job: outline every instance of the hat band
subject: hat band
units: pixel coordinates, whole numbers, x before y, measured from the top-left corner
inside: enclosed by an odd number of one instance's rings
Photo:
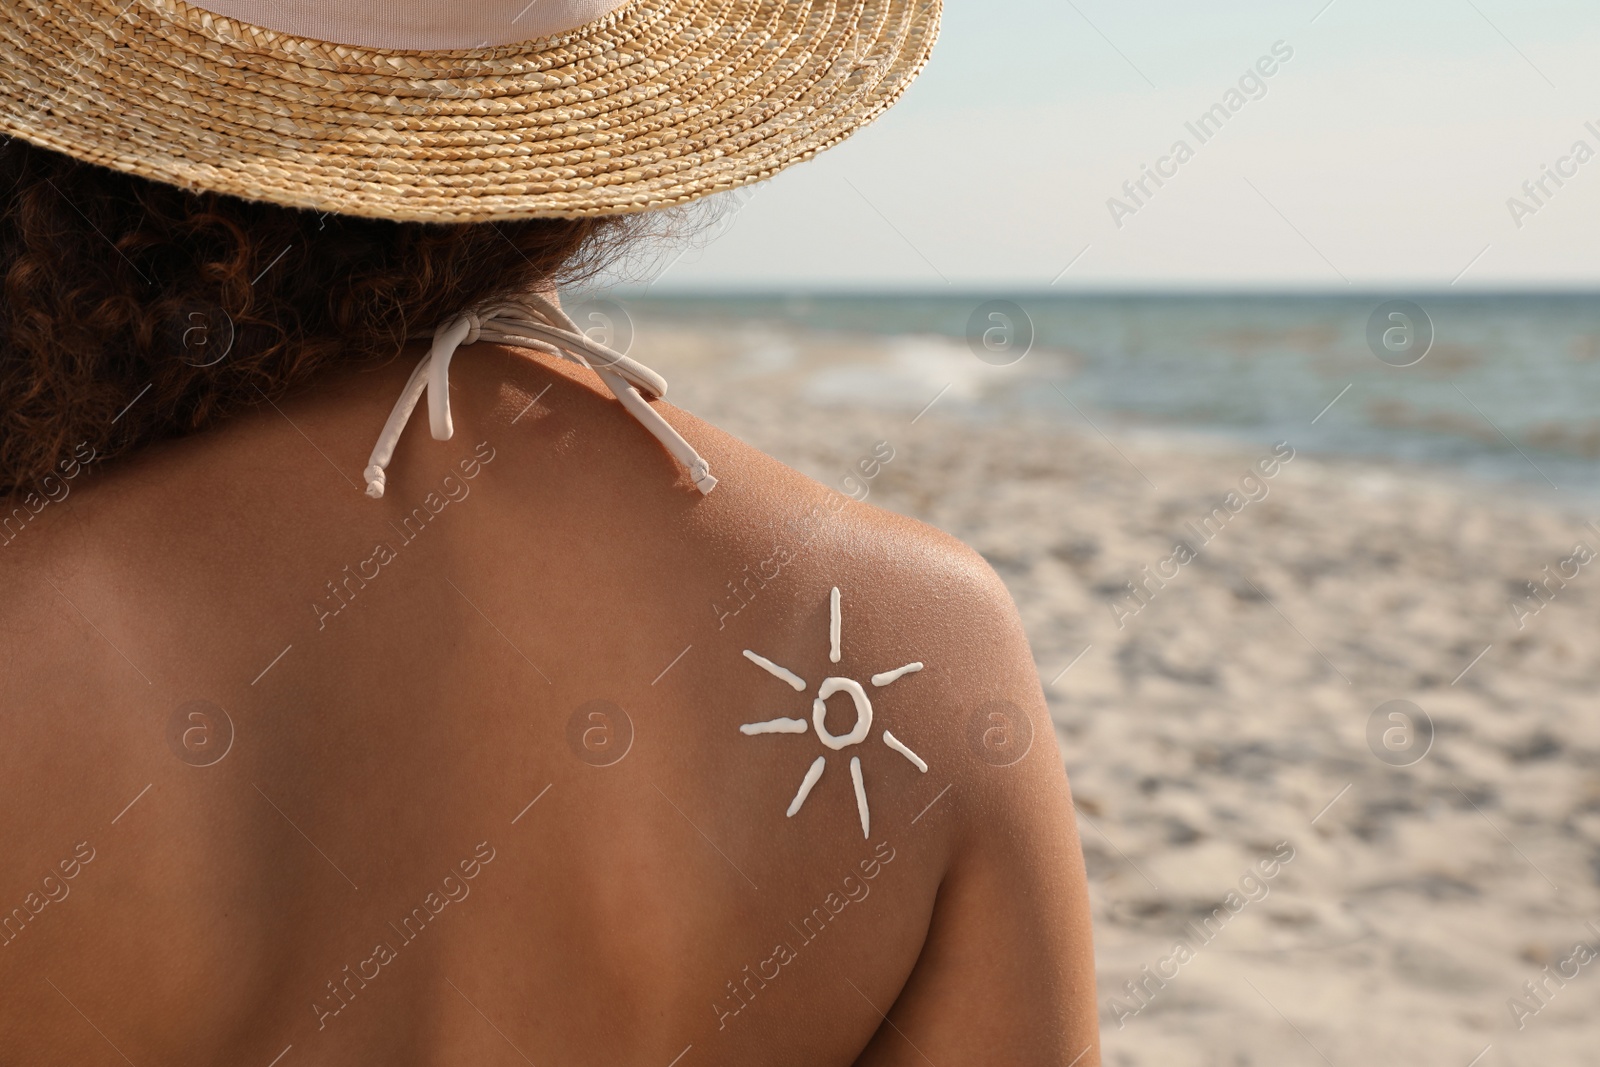
[[[193,6],[220,16],[302,38],[366,48],[425,51],[471,49],[520,42],[555,35],[584,26],[620,7],[627,0],[205,0]]]

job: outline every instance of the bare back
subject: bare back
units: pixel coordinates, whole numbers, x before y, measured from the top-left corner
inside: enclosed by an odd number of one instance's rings
[[[1094,1044],[1093,972],[1083,875],[1065,781],[1021,628],[999,582],[969,550],[923,526],[843,499],[680,411],[660,407],[709,459],[722,484],[704,499],[587,373],[482,344],[456,359],[454,440],[430,441],[420,417],[400,444],[383,501],[366,499],[356,475],[408,367],[345,376],[304,397],[69,482],[70,493],[7,525],[0,561],[6,680],[0,717],[0,1063],[677,1064],[1068,1063]],[[830,595],[840,589],[838,660],[832,658]],[[836,682],[819,723],[813,705],[826,678]]]

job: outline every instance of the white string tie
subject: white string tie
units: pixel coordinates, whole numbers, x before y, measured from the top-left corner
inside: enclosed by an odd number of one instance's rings
[[[449,401],[448,367],[458,348],[481,340],[542,351],[589,368],[598,375],[625,409],[687,468],[695,487],[706,495],[718,484],[705,459],[647,402],[664,396],[668,384],[659,374],[587,336],[554,302],[539,294],[528,294],[505,303],[467,311],[436,329],[429,352],[418,362],[389,415],[365,468],[366,494],[375,500],[384,496],[387,469],[402,433],[423,393],[427,392],[430,433],[435,440],[449,440],[454,434]]]

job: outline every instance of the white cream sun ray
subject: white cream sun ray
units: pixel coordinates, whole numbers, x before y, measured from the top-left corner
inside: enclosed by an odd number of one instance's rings
[[[830,597],[830,662],[836,663],[840,662],[841,656],[840,646],[842,622],[841,597],[839,588],[833,586]]]
[[[826,761],[825,756],[818,756],[807,771],[795,796],[787,810],[786,815],[791,818],[798,812],[825,769]]]
[[[864,785],[859,757],[853,755],[851,759],[850,768],[860,820],[864,838],[870,837],[870,815]]]
[[[785,682],[798,692],[803,692],[807,687],[807,683],[791,671],[748,649],[743,652],[744,656],[774,676]]]
[[[743,724],[739,728],[741,733],[747,736],[770,734],[804,734],[808,728],[807,720],[781,717],[765,721]]]
[[[886,729],[883,731],[882,738],[884,742],[888,747],[902,755],[923,773],[927,772],[928,768],[926,763],[913,751]]]
[[[894,670],[873,675],[871,679],[873,685],[877,687],[887,686],[907,674],[918,672],[925,666],[920,662],[913,662]]]

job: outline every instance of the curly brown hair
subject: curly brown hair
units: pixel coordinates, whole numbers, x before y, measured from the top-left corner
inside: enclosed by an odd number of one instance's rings
[[[284,394],[329,365],[371,364],[396,356],[403,345],[468,307],[594,273],[628,228],[611,219],[534,219],[498,223],[437,225],[324,215],[210,193],[196,193],[121,174],[10,138],[0,148],[0,428],[0,495],[34,487],[87,453],[103,458],[204,428],[235,411]]]

